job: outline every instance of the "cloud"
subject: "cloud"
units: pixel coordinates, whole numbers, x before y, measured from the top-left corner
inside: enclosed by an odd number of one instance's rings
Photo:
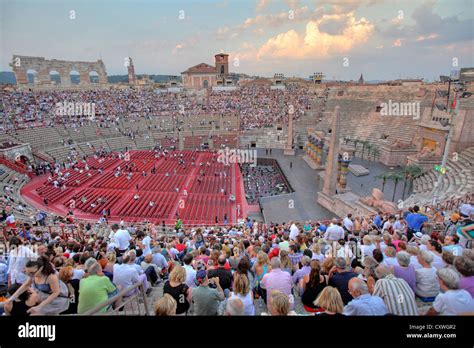
[[[431,34],[427,36],[419,35],[421,36],[417,37],[415,41],[419,42],[420,41],[430,40],[435,39],[440,36],[437,34]]]
[[[260,12],[266,9],[270,2],[270,0],[258,0],[257,2],[256,11],[259,12]]]
[[[401,47],[402,45],[402,40],[399,38],[393,42],[393,46],[391,47]]]
[[[256,59],[280,58],[303,59],[314,57],[326,57],[332,54],[340,54],[349,52],[355,46],[363,43],[367,41],[373,32],[374,26],[367,19],[363,18],[356,20],[353,13],[349,13],[344,15],[324,15],[321,19],[316,21],[312,20],[307,23],[305,33],[301,35],[293,29],[271,38],[259,48]],[[326,22],[331,20],[342,21],[346,24],[341,33],[334,35],[321,31],[321,25]]]
[[[442,17],[435,12],[434,5],[437,3],[433,0],[428,0],[423,3],[412,12],[411,17],[413,24],[409,26],[407,19],[400,19],[397,17],[391,20],[386,27],[379,30],[381,37],[391,40],[398,39],[402,39],[406,41],[407,45],[420,45],[425,44],[431,46],[441,46],[455,42],[472,41],[472,29],[474,26],[474,19],[470,18],[463,20],[458,16]]]

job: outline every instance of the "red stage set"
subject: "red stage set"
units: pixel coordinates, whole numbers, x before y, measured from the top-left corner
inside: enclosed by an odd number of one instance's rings
[[[155,158],[155,151],[130,151],[129,161],[118,158],[118,154],[111,154],[104,158],[87,158],[87,164],[81,163],[78,168],[62,170],[62,176],[67,176],[64,187],[55,187],[56,174],[49,180],[50,174],[35,178],[21,190],[22,196],[30,203],[39,209],[65,215],[71,207],[75,217],[86,220],[98,221],[104,210],[110,209],[109,221],[141,222],[146,220],[160,225],[164,219],[166,224],[174,224],[178,215],[185,224],[195,225],[202,224],[215,224],[216,215],[219,224],[223,224],[226,215],[229,223],[236,223],[239,218],[244,217],[248,208],[244,194],[242,178],[238,164],[225,165],[217,162],[217,154],[209,152],[183,151],[172,151],[165,157]],[[121,175],[116,176],[120,166]],[[48,205],[43,202],[46,197]],[[202,170],[206,175],[200,175]]]

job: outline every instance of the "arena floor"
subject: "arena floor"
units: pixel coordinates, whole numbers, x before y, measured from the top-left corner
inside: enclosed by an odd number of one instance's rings
[[[96,221],[101,217],[104,210],[110,209],[109,221],[118,221],[122,219],[130,222],[147,221],[158,223],[174,224],[178,215],[185,224],[215,224],[216,216],[219,224],[223,224],[226,216],[229,223],[236,223],[238,218],[236,211],[240,210],[240,217],[245,216],[247,209],[240,170],[236,163],[226,167],[216,161],[217,155],[209,152],[181,151],[172,151],[173,158],[155,158],[154,151],[130,151],[130,161],[121,160],[114,155],[98,160],[92,157],[87,159],[87,168],[84,163],[79,170],[64,170],[63,174],[70,172],[65,189],[54,187],[53,183],[48,181],[49,174],[36,178],[24,187],[21,192],[24,199],[39,209],[55,213],[64,214],[72,207],[74,216],[83,219]],[[126,166],[133,167],[131,178],[127,178],[129,171]],[[117,171],[119,166],[123,173],[118,176],[114,175]],[[178,162],[182,154],[184,165]],[[49,200],[48,205],[44,203],[45,196]],[[206,174],[199,179],[201,170]],[[233,195],[235,200],[230,199]]]

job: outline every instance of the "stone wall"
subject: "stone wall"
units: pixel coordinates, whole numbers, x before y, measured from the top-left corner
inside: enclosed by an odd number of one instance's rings
[[[61,82],[58,86],[70,87],[74,85],[71,82],[70,74],[73,70],[78,72],[80,76],[80,81],[79,86],[83,87],[96,86],[97,84],[90,82],[90,72],[96,72],[98,76],[98,84],[101,85],[107,85],[108,81],[105,65],[101,59],[96,62],[67,61],[54,59],[48,60],[42,57],[37,57],[13,55],[11,66],[15,75],[18,86],[28,86],[28,87],[53,85],[50,74],[53,70],[59,73]],[[28,70],[33,70],[37,72],[37,80],[31,85],[29,83],[27,74]]]

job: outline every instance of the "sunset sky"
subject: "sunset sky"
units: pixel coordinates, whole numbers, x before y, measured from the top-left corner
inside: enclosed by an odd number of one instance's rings
[[[327,79],[358,79],[362,72],[366,80],[422,77],[429,80],[462,67],[474,67],[474,2],[470,0],[325,0],[233,0],[185,0],[0,0],[0,71],[12,71],[8,64],[14,54],[69,60],[92,61],[103,58],[108,74],[126,74],[125,57],[132,56],[137,74],[178,74],[189,67],[202,62],[213,64],[213,55],[222,51],[230,54],[231,71],[254,75],[271,76],[276,72],[291,76],[307,77],[314,72],[323,72]]]

